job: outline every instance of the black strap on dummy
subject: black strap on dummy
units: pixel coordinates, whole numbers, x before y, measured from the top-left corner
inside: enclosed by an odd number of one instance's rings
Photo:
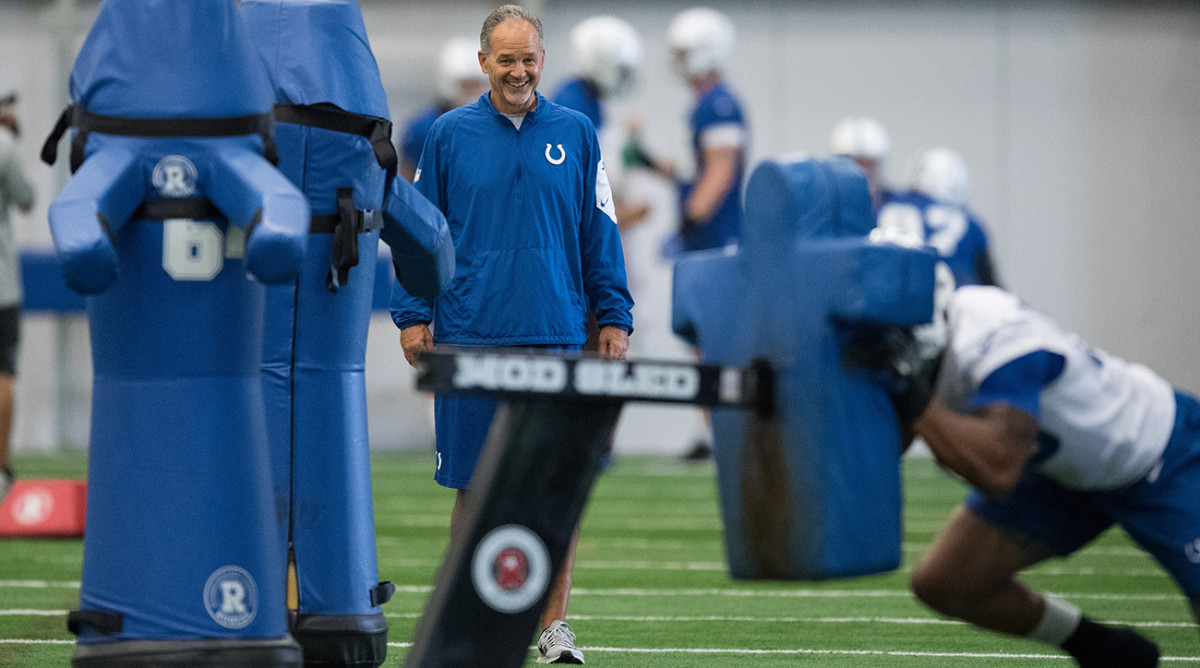
[[[69,612],[67,622],[68,630],[75,635],[79,635],[85,625],[105,635],[109,635],[122,632],[123,626],[123,618],[122,613],[97,610],[76,610]]]
[[[115,135],[139,137],[217,137],[260,134],[264,143],[264,156],[273,164],[277,164],[278,160],[273,134],[273,117],[270,113],[218,118],[144,118],[116,117],[90,113],[77,105],[69,105],[63,111],[43,146],[41,154],[42,161],[52,165],[56,161],[58,142],[70,127],[76,128],[76,133],[71,143],[70,164],[71,171],[75,172],[83,162],[88,134],[92,132]]]
[[[382,213],[375,210],[360,210],[355,208],[352,188],[338,188],[337,193],[338,214],[312,215],[309,232],[313,234],[333,233],[331,265],[325,281],[328,289],[331,293],[336,293],[340,287],[348,282],[349,270],[359,263],[358,234],[383,228]]]
[[[324,129],[365,137],[370,141],[378,164],[387,171],[390,179],[397,169],[398,159],[395,148],[391,141],[392,123],[385,118],[347,112],[327,102],[314,105],[278,104],[274,105],[274,121]]]
[[[144,201],[133,214],[132,219],[154,221],[182,218],[196,220],[211,220],[223,217],[222,213],[209,199],[202,197],[189,197],[187,198],[161,198]]]
[[[347,112],[330,103],[319,103],[314,105],[278,104],[274,106],[275,121],[323,129],[365,137],[370,141],[377,163],[387,172],[385,184],[390,183],[398,168],[398,157],[391,141],[392,125],[386,118]],[[378,211],[354,209],[352,188],[339,188],[337,192],[338,214],[313,215],[309,233],[334,233],[331,265],[326,280],[327,289],[333,294],[348,281],[350,268],[357,265],[359,259],[357,233],[383,228],[382,218]]]

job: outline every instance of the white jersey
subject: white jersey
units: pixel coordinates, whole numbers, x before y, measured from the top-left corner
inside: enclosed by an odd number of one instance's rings
[[[955,412],[968,413],[971,400],[984,380],[1003,365],[1035,351],[1048,351],[1065,357],[1063,372],[1040,390],[1040,430],[1058,442],[1057,448],[1036,458],[1038,471],[1066,487],[1081,490],[1115,489],[1139,480],[1158,463],[1173,430],[1175,411],[1174,391],[1168,382],[1144,366],[1130,363],[1089,346],[1079,336],[1062,330],[1055,321],[1024,306],[1017,297],[994,287],[968,286],[956,290],[949,313],[949,342],[935,391]]]

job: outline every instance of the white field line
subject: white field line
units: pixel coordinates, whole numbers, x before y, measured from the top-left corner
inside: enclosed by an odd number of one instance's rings
[[[808,655],[837,656],[878,656],[935,657],[977,659],[1006,659],[1023,661],[1033,659],[1060,661],[1067,661],[1069,657],[1059,654],[1016,654],[1002,653],[930,652],[874,650],[809,649],[805,648],[785,649],[709,648],[636,648],[604,647],[584,645],[580,648],[590,652],[620,654],[660,654],[759,655],[791,656]],[[0,639],[0,644],[31,645],[72,645],[76,643],[70,640],[6,639]],[[1177,662],[1200,663],[1200,657],[1160,657],[1161,662]],[[412,649],[413,642],[388,642],[387,647],[399,649]],[[536,650],[535,646],[529,646],[528,651]]]
[[[732,648],[603,648],[591,645],[582,645],[580,649],[603,654],[667,654],[777,656],[895,656],[973,658],[1004,658],[1015,661],[1042,660],[1057,661],[1068,661],[1068,657],[1062,655],[1042,654],[1004,654],[1000,652],[947,652],[925,651],[782,649],[771,650]],[[0,645],[73,645],[75,640],[38,640],[26,638],[0,638]],[[1162,656],[1158,661],[1200,663],[1200,657],[1186,656]],[[402,649],[413,649],[413,643],[388,643],[389,648]],[[528,651],[536,650],[531,644]]]
[[[764,624],[768,623],[789,624],[887,624],[910,625],[950,625],[965,626],[966,622],[937,618],[842,617],[723,616],[719,615],[697,616],[642,616],[620,615],[585,615],[573,614],[570,619],[584,621],[615,621],[645,623],[688,623],[699,622]],[[1145,628],[1192,628],[1196,625],[1191,622],[1177,622],[1100,620],[1104,623]],[[0,609],[0,616],[67,616],[68,610],[7,609]],[[418,619],[423,613],[396,613],[384,611],[385,617],[395,619]]]
[[[685,571],[724,572],[727,567],[724,562],[712,561],[673,561],[639,560],[608,561],[604,560],[579,560],[575,566],[575,570],[620,570],[643,571]],[[1027,572],[1033,575],[1070,577],[1074,576],[1137,577],[1169,578],[1168,574],[1160,568],[1111,568],[1039,566]],[[389,560],[389,564],[406,568],[418,568],[435,569],[442,563],[439,559],[409,559]],[[903,574],[912,571],[908,566],[891,572]]]
[[[696,588],[678,589],[616,588],[606,589],[581,588],[572,588],[572,595],[620,597],[641,597],[645,596],[666,597],[718,596],[740,598],[872,598],[908,597],[912,594],[906,589],[875,590],[749,589]],[[1182,594],[1123,594],[1047,592],[1064,598],[1076,600],[1141,601],[1182,601]],[[22,580],[18,581],[0,581],[0,588],[79,588],[79,581],[45,581]],[[429,594],[432,590],[432,585],[398,585],[395,592],[411,594]]]
[[[57,588],[78,589],[81,585],[81,581],[54,581],[32,580],[0,580],[0,588]]]
[[[661,539],[641,537],[607,537],[602,540],[589,540],[586,534],[580,537],[583,542],[602,543],[607,547],[620,547],[626,549],[643,549],[660,551],[669,550],[693,550],[697,544],[723,545],[723,538],[718,535],[708,539],[681,540],[670,538]],[[1090,557],[1122,557],[1150,559],[1147,553],[1136,547],[1114,547],[1093,546],[1073,556],[1074,559]],[[438,541],[445,541],[449,539],[428,537],[406,538],[391,536],[380,536],[375,540],[379,547],[403,547],[414,542],[424,543]],[[928,548],[929,542],[903,542],[902,549],[906,552],[922,552]],[[448,519],[441,522],[446,525],[448,532]]]

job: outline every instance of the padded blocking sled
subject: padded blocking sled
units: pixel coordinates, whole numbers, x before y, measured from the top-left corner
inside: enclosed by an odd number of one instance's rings
[[[81,537],[84,531],[86,503],[86,483],[81,480],[30,480],[18,479],[0,503],[0,537]]]
[[[464,668],[484,665],[502,667],[522,665],[582,510],[609,444],[608,437],[621,411],[620,401],[597,403],[589,400],[522,397],[510,400],[499,409],[471,484],[472,493],[449,548],[403,666],[414,668]]]
[[[439,393],[482,393],[509,397],[496,416],[471,485],[472,491],[420,623],[405,665],[419,667],[484,665],[502,668],[522,666],[551,586],[609,444],[609,437],[624,401],[633,400],[738,407],[769,413],[772,374],[760,363],[746,370],[673,361],[608,361],[589,356],[537,354],[519,350],[444,347],[421,355],[417,389]]]
[[[765,162],[756,169],[747,187],[745,237],[736,253],[699,253],[679,261],[675,268],[673,326],[676,332],[700,346],[706,363],[741,365],[763,358],[776,370],[775,415],[718,409],[713,411],[716,462],[729,567],[733,577],[814,580],[872,574],[900,565],[901,511],[898,425],[885,387],[877,379],[843,368],[837,323],[917,324],[931,319],[935,256],[931,251],[872,244],[864,237],[874,224],[864,178],[847,160],[813,160],[789,163]]]
[[[303,647],[307,666],[378,666],[386,659],[388,626],[380,607],[391,593],[391,584],[379,582],[371,495],[365,379],[365,354],[381,233],[393,242],[394,265],[408,278],[425,282],[424,296],[434,296],[441,287],[443,244],[451,249],[448,270],[453,272],[452,247],[443,216],[431,205],[397,211],[396,200],[413,186],[395,177],[396,165],[386,98],[358,4],[350,0],[244,0],[239,8],[273,87],[279,168],[308,198],[313,214],[305,259],[295,282],[267,288],[263,375],[280,543],[288,549],[278,558],[289,563],[289,608],[293,616],[292,633]]]
[[[71,147],[72,177],[50,207],[50,227],[67,284],[87,297],[94,369],[87,517],[79,608],[67,620],[78,641],[71,662],[77,666],[300,666],[301,648],[288,633],[283,601],[284,569],[274,531],[260,367],[264,284],[294,280],[303,254],[310,211],[303,195],[265,159],[272,151],[270,100],[262,70],[246,41],[233,0],[178,3],[161,0],[109,0],[104,3],[70,74],[73,105],[56,131],[75,126]],[[43,155],[53,161],[56,133]]]

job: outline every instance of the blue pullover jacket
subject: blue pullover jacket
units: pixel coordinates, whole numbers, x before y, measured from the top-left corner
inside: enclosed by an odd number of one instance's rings
[[[436,343],[497,346],[585,343],[587,310],[593,310],[601,326],[615,326],[632,332],[632,299],[627,288],[622,249],[610,191],[594,127],[584,115],[553,103],[539,94],[537,108],[527,113],[519,130],[492,105],[486,92],[477,102],[446,112],[433,125],[419,163],[414,186],[444,212],[456,249],[456,271],[452,286],[431,302],[410,296],[394,283],[390,311],[398,328],[431,322]]]

